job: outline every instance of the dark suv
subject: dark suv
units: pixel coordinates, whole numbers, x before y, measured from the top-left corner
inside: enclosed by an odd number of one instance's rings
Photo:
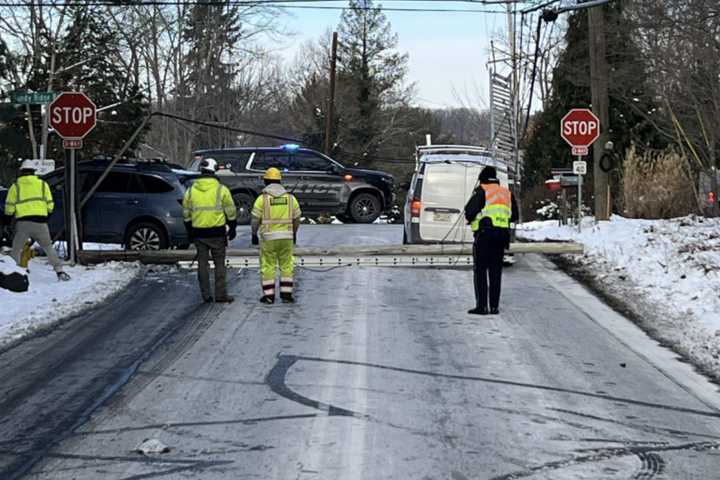
[[[89,242],[123,244],[126,249],[136,250],[147,249],[186,248],[189,244],[182,217],[182,200],[185,188],[174,171],[165,165],[139,162],[116,164],[83,209],[82,222],[84,231],[83,240]],[[50,186],[55,204],[55,209],[48,222],[53,237],[64,229],[63,209],[64,187],[64,169],[60,168],[43,177]],[[80,198],[85,195],[107,167],[109,161],[98,160],[79,163],[79,176]],[[0,206],[4,206],[6,193],[0,191]]]
[[[203,158],[214,158],[219,164],[218,179],[230,188],[238,210],[238,224],[248,224],[253,203],[264,187],[262,176],[269,167],[279,168],[283,174],[283,186],[296,196],[305,215],[312,216],[323,214],[334,215],[343,222],[372,223],[385,211],[390,209],[394,201],[394,178],[385,172],[344,167],[334,160],[316,151],[294,145],[284,145],[276,147],[246,147],[196,151],[192,169],[197,170]]]

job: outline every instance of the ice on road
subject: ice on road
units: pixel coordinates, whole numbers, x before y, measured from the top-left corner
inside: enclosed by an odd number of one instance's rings
[[[539,256],[524,256],[507,273],[500,317],[467,316],[464,311],[473,304],[471,278],[469,270],[395,268],[337,268],[326,271],[298,270],[298,305],[259,305],[259,286],[256,271],[233,272],[230,284],[236,303],[199,307],[188,328],[167,339],[167,345],[145,361],[119,395],[44,457],[25,478],[40,480],[84,479],[200,478],[204,480],[249,478],[306,479],[548,479],[713,478],[720,467],[720,419],[714,387]],[[144,439],[157,439],[170,448],[170,452],[147,457],[129,452]]]

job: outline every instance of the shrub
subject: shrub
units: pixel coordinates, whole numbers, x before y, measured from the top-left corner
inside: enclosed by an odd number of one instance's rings
[[[685,216],[697,212],[697,205],[692,180],[687,168],[687,159],[673,149],[658,151],[648,150],[641,154],[633,146],[628,150],[624,164],[623,192],[624,214],[630,218],[663,219]]]

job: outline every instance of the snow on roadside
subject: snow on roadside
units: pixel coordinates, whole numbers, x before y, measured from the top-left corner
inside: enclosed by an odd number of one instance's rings
[[[90,267],[77,266],[73,267],[66,266],[65,270],[72,278],[67,282],[60,282],[44,257],[31,260],[29,277],[30,283],[28,292],[14,293],[0,288],[0,349],[38,330],[49,326],[65,317],[76,314],[89,307],[102,301],[125,287],[138,274],[140,266],[133,264],[112,263]],[[20,271],[10,256],[0,254],[0,271],[7,273],[11,271]]]
[[[558,221],[529,222],[519,227],[517,233],[520,238],[537,241],[548,240],[575,240],[585,245],[585,253],[582,257],[573,259],[591,272],[600,283],[638,295],[646,305],[651,305],[658,314],[655,319],[644,317],[645,327],[662,340],[671,344],[700,366],[720,377],[720,219],[707,219],[693,216],[669,220],[637,220],[613,216],[610,221],[596,224],[590,219],[585,220],[582,233],[570,226],[558,226]],[[639,307],[627,298],[630,307],[638,312]]]

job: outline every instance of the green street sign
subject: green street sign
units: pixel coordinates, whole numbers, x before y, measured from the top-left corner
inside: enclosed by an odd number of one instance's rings
[[[14,92],[10,94],[11,98],[11,102],[17,104],[45,104],[49,103],[53,101],[57,95],[57,92]]]

